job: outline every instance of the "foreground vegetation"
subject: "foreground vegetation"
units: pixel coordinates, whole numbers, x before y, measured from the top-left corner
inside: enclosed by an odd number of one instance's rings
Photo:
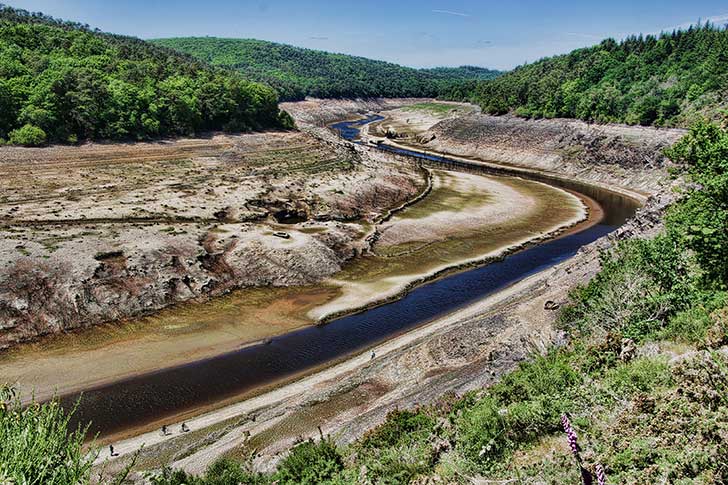
[[[633,124],[667,126],[688,126],[701,116],[716,117],[719,109],[728,107],[726,92],[728,88],[728,29],[706,25],[656,36],[632,36],[619,43],[610,38],[593,47],[576,50],[566,55],[557,56],[519,67],[493,81],[464,83],[455,87],[444,97],[455,100],[465,100],[480,104],[485,112],[492,114],[512,112],[524,117],[545,118],[562,117],[604,122],[622,122]]]
[[[606,473],[605,483],[724,483],[728,482],[728,177],[728,132],[712,124],[700,123],[668,152],[671,158],[681,163],[688,182],[682,198],[668,211],[664,231],[650,240],[625,240],[603,254],[602,270],[590,283],[572,292],[572,303],[561,312],[560,324],[571,342],[522,364],[494,386],[462,397],[446,396],[431,406],[392,412],[383,424],[346,448],[325,437],[299,443],[272,474],[255,473],[249,463],[225,459],[212,465],[206,476],[196,477],[166,468],[147,476],[154,485],[373,483],[403,484],[428,477],[461,484],[475,477],[556,483],[578,483],[582,476],[592,477],[595,484]],[[14,483],[38,483],[27,478],[41,475],[43,483],[86,483],[91,459],[81,452],[82,431],[67,434],[67,418],[55,404],[33,405],[23,411],[10,393],[4,391],[0,413],[0,479]]]
[[[82,451],[85,430],[70,430],[68,426],[69,416],[55,403],[44,405],[32,404],[24,409],[15,393],[7,387],[0,387],[0,484],[41,484],[64,485],[88,482],[94,457]]]
[[[209,37],[154,39],[155,44],[181,51],[211,64],[236,69],[249,78],[275,87],[284,100],[299,100],[307,96],[326,98],[357,97],[435,97],[463,81],[470,79],[492,79],[499,75],[498,71],[469,66],[454,68],[415,69],[390,63],[342,54],[336,54],[252,39],[229,39]]]
[[[89,27],[0,5],[0,140],[19,145],[38,146],[48,141],[73,143],[86,139],[140,139],[171,135],[186,135],[202,130],[242,131],[292,126],[292,119],[277,108],[277,93],[269,86],[249,81],[238,73],[210,67],[195,59],[138,39],[92,31]]]

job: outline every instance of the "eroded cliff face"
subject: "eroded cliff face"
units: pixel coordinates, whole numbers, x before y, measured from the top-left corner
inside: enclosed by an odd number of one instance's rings
[[[0,326],[0,348],[47,334],[145,314],[179,302],[217,295],[246,286],[290,286],[316,283],[340,270],[343,263],[367,248],[367,225],[391,209],[416,196],[425,182],[418,166],[359,151],[333,137],[325,141],[305,131],[229,136],[162,142],[34,149],[0,148]]]
[[[628,188],[648,194],[658,191],[667,181],[668,175],[665,169],[670,163],[661,152],[685,134],[684,130],[615,125],[596,125],[574,120],[530,120],[509,116],[498,117],[479,114],[447,119],[434,124],[429,130],[414,137],[413,141],[428,149],[465,157],[470,157],[575,177],[581,180]]]

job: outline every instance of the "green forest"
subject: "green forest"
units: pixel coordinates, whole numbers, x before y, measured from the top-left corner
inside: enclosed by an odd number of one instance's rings
[[[342,54],[330,53],[253,39],[228,39],[209,37],[191,37],[152,40],[156,44],[183,52],[216,66],[223,66],[237,70],[249,78],[275,87],[283,100],[299,100],[307,96],[326,98],[359,97],[435,97],[450,90],[464,80],[477,79],[481,80],[495,78],[500,72],[483,68],[468,66],[451,68],[414,69],[386,62]]]
[[[268,86],[250,81],[238,73],[208,66],[193,58],[138,39],[98,32],[86,26],[0,5],[0,142],[31,146],[52,142],[74,143],[86,139],[143,139],[173,135],[187,135],[203,130],[245,131],[277,127],[292,128],[292,121],[288,115],[279,111],[277,92]]]
[[[630,124],[665,126],[688,126],[702,117],[716,118],[718,110],[728,108],[728,30],[710,25],[702,25],[659,35],[633,36],[620,42],[608,39],[593,47],[576,50],[566,55],[557,56],[519,67],[492,81],[466,83],[455,86],[442,97],[453,100],[470,101],[480,105],[487,114],[502,114],[513,112],[519,116],[537,118],[576,118],[597,122],[622,122]]]

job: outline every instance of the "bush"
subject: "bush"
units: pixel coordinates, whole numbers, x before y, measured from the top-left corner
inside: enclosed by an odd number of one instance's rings
[[[41,483],[45,485],[62,485],[87,483],[96,454],[87,452],[83,447],[87,429],[69,429],[69,421],[71,414],[64,412],[57,401],[45,404],[32,403],[26,407],[22,406],[19,398],[12,389],[0,386],[0,483],[15,483],[20,484]]]
[[[431,432],[435,422],[432,418],[421,412],[405,410],[394,410],[389,413],[384,423],[363,437],[361,441],[361,447],[365,449],[376,448],[392,447],[409,442],[424,440]]]
[[[498,399],[504,405],[547,396],[556,397],[563,396],[581,382],[581,378],[571,365],[570,354],[559,350],[551,352],[545,356],[537,356],[531,361],[521,363],[518,369],[506,375],[501,382],[494,385],[491,390],[492,395]]]
[[[696,184],[684,199],[671,210],[667,221],[668,229],[681,247],[694,251],[704,273],[705,284],[722,289],[728,289],[728,132],[713,124],[702,122],[693,127],[690,132],[665,153],[673,160],[684,163],[689,175]]]
[[[611,251],[602,255],[602,271],[585,286],[570,293],[573,305],[565,309],[560,316],[561,325],[578,336],[593,336],[601,338],[612,332],[637,340],[653,337],[660,331],[669,317],[692,304],[697,295],[697,277],[699,273],[689,253],[685,252],[671,235],[660,235],[650,240],[631,240],[623,242]]]
[[[432,449],[425,443],[386,448],[378,448],[368,455],[366,459],[362,460],[367,469],[367,478],[373,483],[384,485],[405,485],[411,483],[416,476],[425,475],[432,471]],[[361,483],[360,480],[354,483]]]
[[[240,484],[253,485],[265,485],[270,483],[269,478],[264,475],[251,472],[248,467],[229,459],[224,458],[218,460],[208,467],[204,477],[195,477],[186,473],[182,470],[177,470],[166,467],[156,474],[147,477],[151,485],[236,485]]]
[[[40,146],[46,144],[47,138],[45,131],[38,127],[30,124],[25,124],[24,126],[18,129],[11,131],[9,137],[10,144],[32,147]]]
[[[620,365],[608,371],[604,377],[604,382],[609,390],[621,396],[630,396],[642,392],[651,392],[653,389],[671,384],[671,374],[666,359],[652,359],[645,358],[635,360],[626,364]]]
[[[475,463],[485,464],[499,460],[506,453],[508,446],[504,439],[506,422],[503,415],[499,411],[501,406],[493,397],[486,397],[465,412],[457,424],[457,448],[466,458]]]
[[[275,477],[280,484],[311,485],[319,484],[331,479],[344,468],[343,459],[333,442],[328,439],[323,439],[319,443],[309,440],[295,447],[291,452],[281,463]]]

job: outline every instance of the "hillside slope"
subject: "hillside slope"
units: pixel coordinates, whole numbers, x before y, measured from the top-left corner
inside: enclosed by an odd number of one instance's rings
[[[192,58],[138,39],[92,31],[89,27],[0,5],[0,140],[7,138],[14,144],[37,145],[50,141],[62,142],[86,139],[127,139],[189,134],[199,130],[225,129],[239,131],[291,125],[290,119],[278,112],[276,92],[270,87],[248,81],[239,74],[210,67]]]
[[[337,54],[252,39],[231,39],[208,37],[190,37],[152,40],[154,44],[178,50],[215,65],[236,69],[248,77],[275,87],[283,99],[290,100],[302,99],[306,96],[323,97],[433,97],[467,79],[491,79],[499,75],[498,71],[470,66],[453,68],[416,69],[376,60],[342,54]]]
[[[687,126],[701,116],[716,118],[720,109],[728,108],[728,30],[707,25],[655,36],[632,36],[619,43],[612,39],[608,39],[593,47],[576,50],[568,54],[547,58],[532,64],[522,66],[492,81],[455,86],[445,97],[454,100],[468,100],[481,105],[488,114],[503,114],[512,111],[521,116],[539,118],[576,118],[592,121],[664,126]]]

